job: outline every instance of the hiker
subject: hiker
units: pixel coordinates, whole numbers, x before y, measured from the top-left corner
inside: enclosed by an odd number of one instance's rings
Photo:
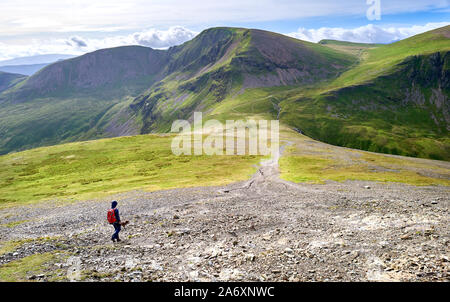
[[[119,210],[117,208],[118,203],[117,201],[113,201],[111,207],[111,208],[108,212],[108,222],[114,226],[115,230],[115,231],[111,239],[114,243],[115,241],[119,242],[121,241],[119,238],[119,233],[121,230],[121,222],[119,214]]]

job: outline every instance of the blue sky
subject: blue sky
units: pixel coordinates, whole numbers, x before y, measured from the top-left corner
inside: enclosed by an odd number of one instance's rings
[[[388,43],[438,27],[450,24],[450,0],[342,0],[228,0],[224,1],[204,0],[187,1],[182,0],[3,0],[0,3],[0,61],[17,57],[51,53],[80,54],[102,48],[133,44],[138,44],[155,48],[163,48],[182,43],[192,38],[204,29],[216,26],[228,26],[264,29],[315,42],[324,38],[330,38],[360,42]],[[366,14],[368,10],[379,4],[380,20],[369,20]]]
[[[354,28],[370,24],[386,27],[406,27],[416,25],[424,25],[428,23],[433,23],[450,22],[450,12],[430,11],[422,11],[418,12],[404,13],[385,15],[381,14],[381,21],[373,20],[369,21],[365,16],[336,16],[332,18],[328,16],[322,16],[307,18],[302,18],[290,20],[280,20],[264,22],[249,22],[229,23],[230,25],[235,26],[251,27],[269,30],[284,33],[295,31],[300,27],[315,29],[323,27],[333,27]]]

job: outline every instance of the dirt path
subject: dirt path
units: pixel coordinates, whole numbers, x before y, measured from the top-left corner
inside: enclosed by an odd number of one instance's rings
[[[48,264],[46,273],[29,278],[40,280],[160,281],[326,281],[449,280],[449,189],[445,187],[417,187],[399,184],[385,184],[357,181],[341,183],[330,182],[324,185],[295,184],[279,179],[278,156],[261,163],[261,167],[251,180],[222,187],[206,187],[153,192],[134,191],[118,195],[102,201],[88,201],[58,207],[53,204],[8,209],[1,212],[0,242],[29,238],[34,239],[23,243],[15,249],[0,256],[0,265],[35,254],[50,252],[66,256],[61,261]],[[115,245],[109,240],[113,229],[104,221],[111,199],[118,199],[123,219],[131,219],[131,224],[120,234],[124,242]],[[293,142],[285,141],[280,153]],[[12,227],[4,224],[27,221]]]

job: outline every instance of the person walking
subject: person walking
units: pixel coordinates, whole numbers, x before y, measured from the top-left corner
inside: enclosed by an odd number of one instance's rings
[[[120,242],[119,234],[121,230],[121,222],[118,208],[117,207],[118,203],[117,201],[113,201],[111,207],[111,208],[108,212],[108,222],[114,226],[115,231],[111,239],[113,242],[118,241],[116,242]]]

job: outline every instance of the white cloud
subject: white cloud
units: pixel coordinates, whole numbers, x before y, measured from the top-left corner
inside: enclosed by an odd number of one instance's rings
[[[307,0],[230,0],[222,1],[200,0],[191,1],[181,0],[40,0],[0,0],[0,37],[12,37],[42,33],[65,32],[130,30],[135,31],[141,28],[166,28],[174,24],[178,24],[189,27],[206,27],[212,24],[222,23],[251,22],[258,22],[299,19],[311,17],[356,16],[365,17],[368,6],[365,0],[348,0],[344,1],[330,0],[311,1]],[[403,0],[381,0],[382,15],[444,9],[448,9],[449,0],[423,0],[419,1]]]
[[[313,42],[317,42],[323,39],[330,39],[354,42],[369,43],[388,43],[399,40],[437,28],[450,25],[450,22],[442,22],[440,23],[431,23],[421,26],[399,27],[382,27],[371,24],[353,29],[335,28],[324,27],[317,29],[310,29],[300,28],[297,32],[289,33],[289,36],[299,39]]]
[[[133,33],[128,35],[119,35],[102,38],[89,38],[78,36],[71,36],[65,39],[34,39],[28,43],[22,44],[8,44],[0,42],[0,61],[6,60],[14,58],[46,54],[68,54],[79,55],[100,49],[128,45],[140,45],[155,48],[162,49],[181,44],[195,37],[199,33],[178,25],[165,30],[150,29]],[[370,24],[365,26],[351,29],[337,28],[329,28],[309,29],[301,28],[295,32],[286,34],[298,39],[317,42],[323,39],[331,39],[355,42],[370,43],[387,43],[405,38],[443,26],[450,25],[450,22],[442,22],[440,23],[431,23],[421,26],[399,27],[382,27]]]
[[[158,48],[164,48],[181,43],[194,37],[196,33],[185,28],[206,28],[214,25],[259,22],[276,22],[280,20],[297,20],[310,17],[345,18],[365,18],[368,7],[366,0],[348,0],[344,1],[330,0],[230,0],[222,1],[200,0],[190,1],[182,0],[11,0],[0,0],[0,60],[23,56],[49,53],[80,54],[102,48],[134,44]],[[403,38],[428,29],[428,25],[416,27],[390,28],[370,25],[353,29],[334,28],[300,29],[291,35],[298,38],[313,41],[328,38],[364,42],[387,42]],[[382,17],[391,14],[430,11],[448,12],[450,0],[381,0]],[[171,27],[175,23],[183,26]],[[170,28],[167,30],[156,30],[161,28]],[[150,30],[142,31],[143,27]]]
[[[175,45],[181,44],[186,41],[190,40],[195,37],[197,33],[194,32],[183,27],[178,26],[176,27],[171,27],[168,31],[163,31],[152,29],[143,32],[139,32],[132,35],[137,44],[154,48],[166,48]]]
[[[86,38],[78,36],[72,36],[67,39],[56,39],[34,40],[27,44],[12,44],[0,43],[0,61],[6,60],[14,58],[46,54],[72,54],[79,55],[100,49],[129,45],[140,45],[160,49],[181,44],[195,37],[198,33],[180,26],[176,26],[165,30],[161,30],[151,29],[127,35],[120,35],[100,39]]]

